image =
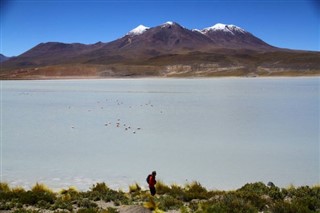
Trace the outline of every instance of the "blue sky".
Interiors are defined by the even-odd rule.
[[[30,49],[39,43],[53,41],[70,43],[76,42],[90,44],[100,41],[107,42],[120,38],[132,29],[141,24],[152,28],[167,21],[174,21],[189,29],[202,29],[213,25],[217,23],[234,24],[250,32],[271,45],[284,48],[320,51],[320,1],[314,0],[248,0],[244,1],[236,0],[175,0],[131,0],[54,0],[1,0],[1,32],[0,53],[9,56],[16,56]]]

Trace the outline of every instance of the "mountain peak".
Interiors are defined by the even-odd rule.
[[[160,25],[162,27],[169,27],[176,26],[183,27],[181,25],[175,22],[171,21],[168,21]]]
[[[246,33],[247,32],[243,29],[235,25],[230,24],[228,25],[220,23],[218,23],[213,26],[203,29],[202,32],[205,33],[211,31],[222,31],[228,33],[234,34],[234,32]]]
[[[168,21],[163,24],[164,25],[174,25],[175,23],[171,21]]]
[[[127,33],[127,35],[139,35],[143,33],[149,29],[150,29],[150,28],[143,25],[140,25],[138,26]]]

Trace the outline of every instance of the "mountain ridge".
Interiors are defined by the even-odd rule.
[[[235,25],[228,25],[219,23],[201,30],[190,30],[175,22],[169,21],[154,27],[147,27],[141,24],[120,38],[106,43],[100,42],[93,44],[51,42],[41,43],[20,55],[2,63],[0,78],[23,78],[35,76],[84,76],[111,77],[136,76],[216,76],[233,75],[237,76],[250,75],[272,75],[292,73],[292,75],[318,75],[320,70],[320,59],[319,52],[299,51],[278,48],[266,43],[249,32]]]
[[[0,63],[6,61],[10,59],[10,57],[8,57],[0,53]]]

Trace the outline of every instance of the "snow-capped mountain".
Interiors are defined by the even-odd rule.
[[[158,26],[149,28],[141,25],[131,31],[124,37],[114,42],[119,43],[118,47],[123,48],[128,52],[130,48],[134,48],[135,53],[139,52],[142,48],[142,52],[151,52],[159,54],[171,52],[171,53],[191,51],[210,51],[215,48],[258,49],[262,50],[274,48],[240,27],[230,24],[230,25],[219,23],[201,30],[190,30],[173,21],[168,21]],[[133,39],[132,35],[136,35]],[[131,36],[128,39],[127,36]]]
[[[95,44],[89,45],[75,43],[71,44],[67,44],[56,42],[52,42],[42,43],[10,61],[15,66],[20,66],[20,64],[25,64],[25,66],[34,66],[50,64],[56,64],[68,62],[87,63],[112,63],[130,60],[142,60],[167,54],[185,54],[191,52],[214,52],[218,49],[233,49],[266,50],[272,50],[274,48],[238,26],[232,25],[228,25],[219,23],[201,30],[190,30],[173,21],[168,21],[158,26],[150,27],[140,25],[128,32],[127,34],[120,38],[108,43],[99,42]]]
[[[67,44],[58,42],[50,42],[42,43],[22,54],[7,61],[1,63],[3,72],[0,73],[0,79],[31,78],[39,76],[166,76],[213,76],[234,75],[239,76],[255,74],[269,75],[276,73],[303,75],[320,73],[320,56],[319,52],[297,51],[277,48],[268,44],[244,29],[235,25],[219,23],[201,30],[190,30],[175,22],[169,21],[158,26],[150,27],[140,25],[127,33],[123,37],[107,43],[84,44],[76,43]]]
[[[162,26],[168,26],[176,24],[177,23],[175,23],[172,21],[168,21],[161,25]]]
[[[140,25],[138,26],[127,33],[127,35],[139,35],[143,33],[149,29],[151,28],[149,27],[147,27],[143,25]]]
[[[222,32],[234,34],[235,32],[246,33],[248,33],[245,30],[235,25],[228,25],[220,23],[218,23],[213,26],[206,28],[204,28],[204,29],[199,32],[201,32],[205,34],[211,31],[222,31]]]
[[[140,25],[130,31],[121,38],[108,43],[98,43],[90,45],[78,44],[67,44],[56,42],[52,42],[42,43],[31,49],[15,59],[17,61],[24,60],[20,64],[34,64],[59,63],[59,61],[84,61],[94,63],[100,63],[100,61],[109,62],[128,59],[144,59],[165,54],[175,54],[186,53],[194,51],[207,52],[211,52],[218,48],[237,49],[264,50],[269,50],[274,48],[243,29],[235,25],[228,25],[219,23],[201,30],[190,30],[173,21],[168,21],[158,26],[152,27],[148,27]]]
[[[216,24],[210,27],[205,28],[202,30],[198,30],[197,32],[204,34],[212,40],[212,42],[220,46],[230,48],[231,48],[254,49],[256,50],[259,49],[264,50],[268,49],[272,49],[273,47],[261,40],[242,28],[235,25],[229,24],[230,25],[219,23]]]
[[[160,25],[160,27],[169,27],[170,28],[172,26],[177,25],[183,28],[186,28],[177,23],[172,21],[168,21]]]

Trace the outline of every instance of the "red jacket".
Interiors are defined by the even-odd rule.
[[[155,177],[151,175],[150,175],[148,180],[149,186],[150,187],[154,187],[154,186],[156,183]]]

